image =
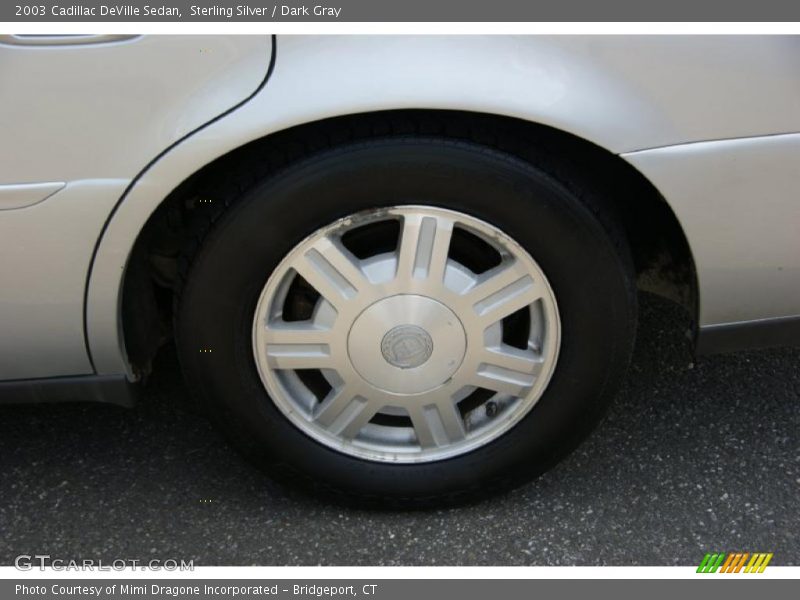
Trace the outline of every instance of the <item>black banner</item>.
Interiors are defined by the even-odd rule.
[[[0,595],[3,599],[56,600],[84,600],[95,598],[106,600],[162,600],[176,598],[248,600],[271,598],[278,600],[340,600],[354,598],[362,600],[422,600],[427,598],[469,600],[496,598],[510,600],[549,597],[589,598],[622,597],[672,600],[677,597],[695,597],[699,591],[732,599],[750,597],[757,594],[772,597],[794,597],[790,590],[798,588],[795,580],[743,578],[711,579],[699,575],[696,580],[544,580],[540,579],[518,580],[380,580],[352,580],[342,579],[320,580],[267,580],[177,579],[125,580],[33,579],[0,581]]]
[[[739,0],[673,0],[669,2],[649,2],[641,0],[560,0],[553,2],[526,0],[405,0],[394,2],[375,0],[328,0],[313,2],[287,0],[277,3],[264,0],[203,1],[199,0],[131,0],[115,3],[92,0],[41,0],[29,2],[20,0],[0,4],[0,21],[13,22],[252,22],[741,22],[800,21],[800,3],[793,0],[762,0],[758,2]]]

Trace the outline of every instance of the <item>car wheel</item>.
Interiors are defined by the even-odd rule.
[[[624,374],[634,341],[636,305],[631,262],[621,231],[599,216],[591,198],[538,167],[507,154],[472,143],[434,138],[388,137],[321,151],[269,176],[229,201],[230,207],[210,225],[188,264],[176,311],[178,348],[186,377],[226,436],[252,460],[278,474],[336,497],[414,506],[473,498],[505,489],[544,471],[576,445],[596,423]]]

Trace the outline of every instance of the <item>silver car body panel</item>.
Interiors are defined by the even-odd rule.
[[[0,211],[0,332],[0,379],[23,379],[92,373],[92,369],[85,346],[83,305],[85,278],[97,237],[115,201],[129,183],[127,179],[73,181],[47,199],[24,209]]]
[[[41,182],[43,183],[21,184],[6,184],[0,185],[0,210],[6,210],[27,207],[42,201],[65,187],[65,182]]]
[[[0,372],[0,381],[93,373],[84,332],[84,301],[88,273],[94,250],[109,215],[131,181],[158,154],[186,134],[247,97],[262,83],[270,58],[269,36],[147,36],[121,41],[115,40],[63,46],[19,46],[0,43],[0,106],[0,129],[5,142],[0,149]]]
[[[499,114],[547,125],[575,134],[624,157],[651,178],[664,195],[685,228],[702,277],[710,273],[709,283],[701,281],[701,326],[730,321],[730,316],[800,314],[800,298],[776,300],[759,293],[735,310],[724,294],[746,286],[746,280],[734,285],[728,279],[751,279],[755,285],[770,278],[776,260],[785,269],[796,269],[800,256],[785,260],[797,248],[784,235],[770,236],[769,262],[737,272],[736,254],[729,260],[707,248],[726,235],[727,245],[754,244],[746,229],[747,209],[725,210],[731,191],[724,175],[738,168],[748,170],[750,188],[790,212],[763,213],[759,231],[783,230],[793,214],[784,193],[791,171],[791,145],[771,146],[773,156],[785,165],[781,181],[739,162],[748,155],[731,151],[729,146],[710,144],[703,159],[717,171],[710,173],[687,164],[686,172],[674,175],[679,159],[661,148],[674,145],[679,153],[690,143],[800,132],[800,39],[794,37],[664,36],[281,36],[274,71],[268,83],[247,102],[177,143],[150,165],[143,167],[170,143],[164,142],[136,167],[128,157],[97,157],[101,163],[124,168],[101,171],[85,138],[75,136],[70,146],[76,153],[65,165],[23,180],[0,170],[0,183],[70,180],[91,170],[97,178],[113,173],[135,181],[113,209],[104,204],[105,227],[93,232],[98,245],[93,263],[84,265],[81,279],[90,270],[85,310],[87,341],[96,373],[107,374],[128,372],[119,313],[124,268],[139,232],[163,199],[191,174],[218,157],[250,141],[293,126],[340,115],[406,108],[460,110]],[[160,134],[153,130],[141,131],[142,121],[128,125],[123,121],[102,123],[101,132],[113,128],[117,140]],[[220,78],[213,86],[198,85],[187,96],[201,106],[207,96],[232,83]],[[31,327],[26,335],[44,351],[51,342],[40,327]],[[246,37],[209,37],[227,49],[249,44]],[[24,271],[31,262],[48,259],[40,254],[21,258],[13,267]],[[152,116],[177,136],[173,117]],[[243,75],[234,79],[242,91],[256,83]],[[144,58],[149,65],[165,59],[156,51]],[[721,213],[713,223],[700,202]],[[57,296],[59,281],[73,274],[64,273],[50,283]],[[789,283],[773,283],[766,289],[791,290]],[[108,149],[109,154],[126,154],[126,146]],[[182,36],[175,37],[159,43],[181,45]],[[718,188],[708,183],[705,176],[716,178]],[[151,37],[118,45],[142,44]],[[161,111],[156,105],[148,105],[149,113]],[[64,191],[41,204],[54,202]],[[51,111],[52,101],[40,105]]]
[[[95,44],[55,46],[14,46],[0,43],[0,107],[0,130],[11,143],[0,149],[0,184],[135,177],[157,154],[189,132],[247,97],[261,83],[269,61],[269,36],[242,36],[238,38],[211,36],[142,36],[127,40]]]
[[[700,306],[699,323],[701,327],[800,315],[800,134],[772,136],[688,144],[622,155],[652,182],[669,201],[686,235],[694,257],[699,287]]]

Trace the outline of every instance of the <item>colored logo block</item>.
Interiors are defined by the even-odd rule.
[[[734,553],[707,553],[698,567],[696,572],[701,573],[763,573],[773,556],[773,553],[758,553],[736,552]]]

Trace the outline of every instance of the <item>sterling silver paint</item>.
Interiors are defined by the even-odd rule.
[[[121,194],[129,181],[122,179],[75,180],[50,197],[29,207],[0,211],[0,380],[36,378],[88,374],[92,369],[86,351],[83,332],[83,299],[86,275],[96,237],[116,197]]]
[[[669,201],[686,235],[693,253],[698,276],[700,303],[699,324],[704,326],[800,315],[800,133],[763,137],[695,143],[622,155],[645,175]]]
[[[84,332],[85,292],[93,251],[111,211],[133,178],[162,150],[187,133],[248,96],[262,81],[270,60],[269,36],[142,36],[120,41],[113,36],[90,36],[82,44],[46,45],[61,38],[25,38],[27,45],[16,45],[18,40],[0,39],[0,137],[0,150],[0,380],[87,374],[92,373]],[[124,362],[122,344],[113,352]],[[119,309],[119,297],[111,297],[116,313]],[[125,373],[124,366],[113,372]]]
[[[279,38],[275,71],[268,85],[247,104],[178,145],[144,174],[114,215],[104,233],[90,279],[87,313],[89,344],[99,373],[116,373],[127,369],[117,310],[125,263],[140,229],[164,197],[201,166],[247,142],[295,125],[338,115],[401,108],[434,108],[489,112],[517,117],[568,131],[617,153],[704,140],[800,131],[800,87],[797,82],[800,41],[792,36],[587,36],[290,36]],[[688,178],[685,185],[702,185],[702,179]],[[769,187],[771,182],[760,178],[760,184]]]
[[[135,177],[156,155],[180,137],[237,103],[251,93],[263,79],[269,59],[269,36],[188,36],[144,36],[101,44],[57,46],[14,46],[0,43],[0,130],[6,142],[0,150],[0,184]]]
[[[44,200],[65,187],[65,182],[44,182],[40,183],[16,184],[4,184],[0,185],[0,210],[6,210],[29,207]]]
[[[485,112],[511,116],[568,131],[624,157],[653,181],[677,215],[687,235],[699,274],[701,326],[800,314],[800,296],[794,283],[800,257],[787,228],[797,220],[791,189],[797,187],[797,142],[770,138],[800,132],[800,38],[791,36],[288,36],[279,38],[276,66],[269,83],[246,104],[179,143],[145,170],[145,166],[182,135],[248,96],[262,80],[270,58],[267,36],[144,36],[90,45],[27,47],[0,44],[1,103],[0,132],[15,143],[0,147],[0,186],[64,182],[67,187],[41,203],[0,212],[0,273],[10,276],[16,287],[3,289],[2,322],[12,329],[1,339],[24,339],[25,359],[14,348],[0,348],[0,379],[90,372],[82,331],[83,315],[95,369],[103,374],[129,373],[119,316],[122,282],[131,249],[146,220],[172,190],[204,165],[247,142],[299,124],[340,115],[401,108],[427,108]],[[96,179],[109,196],[76,199],[64,206],[71,185]],[[44,225],[61,229],[36,247],[30,244]],[[129,182],[140,176],[110,217],[124,187],[103,182]],[[98,243],[94,262],[85,247]],[[81,288],[88,276],[87,306]]]

